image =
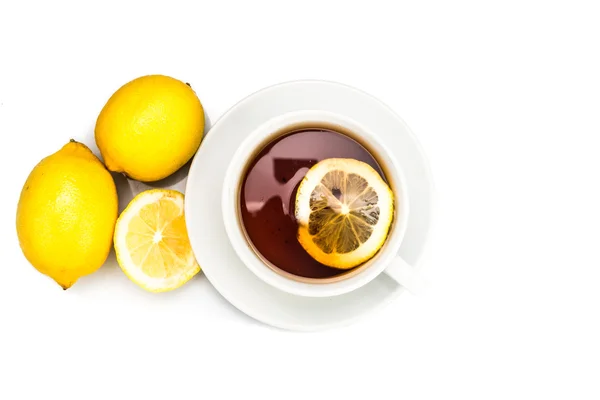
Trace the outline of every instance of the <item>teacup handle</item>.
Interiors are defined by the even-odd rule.
[[[415,268],[407,263],[400,257],[396,256],[392,261],[390,265],[388,265],[384,271],[387,275],[413,294],[417,294],[422,293],[427,283],[415,272]]]

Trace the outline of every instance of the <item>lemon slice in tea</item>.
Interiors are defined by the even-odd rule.
[[[394,213],[394,197],[392,191],[379,174],[369,164],[353,159],[331,158],[317,163],[309,170],[298,188],[295,205],[295,215],[298,225],[298,239],[303,248],[317,261],[325,265],[340,269],[349,269],[357,266],[372,258],[383,245],[387,237]]]
[[[114,244],[118,262],[122,269],[129,278],[144,289],[153,292],[163,292],[178,288],[200,271],[192,251],[187,232],[184,216],[184,194],[173,190],[154,189],[143,192],[136,196],[122,213],[116,223],[114,238]]]

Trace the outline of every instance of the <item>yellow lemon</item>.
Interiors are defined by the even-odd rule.
[[[107,168],[112,171],[125,173],[129,177],[146,182],[160,180],[172,174],[189,161],[199,147],[204,131],[204,110],[198,98],[190,86],[176,79],[161,75],[150,75],[138,78],[124,85],[112,95],[100,113],[95,126],[95,138]]]
[[[116,188],[111,175],[97,157],[83,144],[71,141],[56,153],[45,158],[32,170],[23,187],[18,204],[16,221],[18,237],[22,251],[29,262],[42,273],[49,276],[65,289],[69,288],[82,276],[95,272],[105,262],[111,247],[111,241],[118,213],[118,202]]]
[[[385,242],[394,214],[394,196],[389,187],[379,174],[369,164],[353,159],[339,159],[334,158],[321,161],[311,168],[301,182],[296,195],[295,214],[298,225],[298,240],[305,250],[317,261],[328,266],[341,269],[348,269],[358,266],[373,257]]]
[[[188,237],[184,216],[184,195],[174,190],[155,189],[143,192],[136,196],[122,213],[118,219],[115,230],[114,243],[118,262],[122,269],[129,278],[141,287],[152,292],[164,292],[180,287],[200,271],[192,251]]]

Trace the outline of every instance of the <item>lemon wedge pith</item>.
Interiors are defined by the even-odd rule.
[[[189,242],[184,216],[184,196],[179,192],[172,190],[155,189],[143,192],[136,196],[122,213],[116,224],[114,239],[115,250],[118,262],[125,274],[133,281],[144,289],[154,292],[164,292],[180,287],[200,271]]]
[[[298,239],[303,248],[317,261],[325,265],[340,269],[350,269],[367,261],[375,255],[385,242],[394,214],[394,197],[392,191],[379,174],[369,164],[353,159],[332,158],[324,160],[316,164],[309,170],[299,186],[296,197],[295,214],[298,225]]]

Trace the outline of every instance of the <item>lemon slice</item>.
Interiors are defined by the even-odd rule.
[[[353,159],[332,158],[321,161],[311,168],[301,182],[296,195],[295,214],[298,225],[298,239],[303,248],[317,261],[328,266],[341,269],[348,269],[358,266],[373,257],[385,242],[394,215],[394,196],[389,187],[379,174],[369,164]]]
[[[196,261],[191,248],[187,232],[184,216],[184,195],[174,190],[155,189],[143,192],[136,196],[122,213],[116,223],[114,238],[115,249],[118,262],[125,274],[134,282],[146,290],[153,292],[163,292],[178,288],[199,272],[200,268]]]

